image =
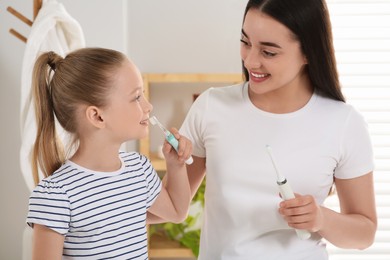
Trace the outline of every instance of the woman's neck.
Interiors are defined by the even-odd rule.
[[[248,93],[249,97],[254,106],[264,111],[277,114],[281,114],[294,112],[304,107],[308,103],[311,98],[313,94],[313,90],[307,77],[303,77],[300,81],[291,86],[285,86],[273,91],[262,94],[257,94],[252,91],[249,86]]]

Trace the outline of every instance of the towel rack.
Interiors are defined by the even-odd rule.
[[[17,18],[26,24],[31,27],[33,23],[34,22],[30,20],[10,6],[7,9],[7,11],[14,15]],[[42,5],[42,0],[33,0],[33,19],[34,21]],[[19,39],[26,43],[27,42],[27,38],[15,30],[11,28],[9,31],[10,33]]]

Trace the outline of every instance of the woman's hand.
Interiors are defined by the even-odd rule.
[[[279,208],[279,212],[283,217],[286,221],[290,227],[297,229],[303,229],[307,230],[311,232],[315,232],[319,231],[322,227],[324,222],[324,217],[322,211],[322,207],[318,205],[316,201],[313,196],[309,195],[303,195],[295,194],[296,198],[287,200],[280,203]]]

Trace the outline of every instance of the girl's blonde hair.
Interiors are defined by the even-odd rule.
[[[72,138],[71,144],[76,145],[78,141],[77,108],[82,104],[103,107],[107,104],[106,96],[112,87],[116,71],[120,68],[126,59],[125,55],[117,51],[100,48],[83,48],[70,53],[64,58],[53,52],[46,52],[39,56],[34,66],[33,72],[32,89],[35,111],[37,127],[37,133],[32,155],[32,171],[35,184],[37,185],[39,181],[38,169],[41,169],[44,176],[49,176],[65,162],[66,158],[65,148],[58,136],[56,129],[56,118],[65,131],[71,134]]]

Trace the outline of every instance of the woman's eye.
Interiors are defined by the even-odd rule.
[[[249,43],[246,41],[242,39],[240,39],[240,42],[245,45],[248,46],[249,46]]]
[[[266,51],[264,49],[263,54],[264,56],[269,57],[274,57],[276,54],[277,53]]]

